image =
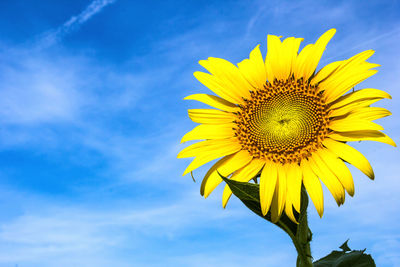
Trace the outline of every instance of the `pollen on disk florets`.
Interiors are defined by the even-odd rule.
[[[244,150],[248,150],[253,157],[267,159],[284,164],[286,163],[299,162],[304,158],[308,157],[321,146],[322,141],[328,133],[328,119],[326,106],[316,86],[311,85],[301,79],[296,80],[291,78],[284,81],[280,80],[275,80],[272,84],[268,82],[260,89],[251,93],[251,98],[246,100],[246,104],[240,106],[240,110],[237,115],[235,133]]]

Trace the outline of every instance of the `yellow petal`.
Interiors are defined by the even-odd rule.
[[[277,165],[278,174],[278,178],[276,184],[274,195],[271,204],[271,221],[274,223],[278,222],[285,206],[286,195],[287,191],[287,180],[285,168],[281,165]]]
[[[294,215],[293,212],[293,207],[290,195],[287,194],[286,196],[285,207],[285,212],[288,217],[295,223],[298,224],[297,220],[296,220]]]
[[[177,158],[183,158],[199,156],[199,155],[206,154],[218,149],[231,146],[235,146],[240,143],[239,142],[236,138],[229,138],[225,139],[221,139],[209,140],[198,142],[189,146],[185,148],[180,152],[178,154]]]
[[[335,131],[342,132],[353,131],[374,130],[383,130],[383,127],[373,122],[367,120],[363,120],[359,119],[357,120],[349,118],[345,118],[343,119],[331,120],[328,127],[333,130]]]
[[[320,149],[315,152],[315,154],[316,152],[319,156],[326,164],[339,180],[350,196],[354,196],[354,184],[350,170],[347,167],[345,163],[334,154],[327,149]]]
[[[322,86],[320,87],[326,89],[323,95],[327,104],[335,100],[346,92],[348,91],[356,85],[375,74],[379,71],[375,70],[367,70],[362,72],[361,71],[353,72],[352,72],[345,76],[342,76],[345,78],[340,79],[338,78],[336,83],[331,87]]]
[[[338,98],[357,84],[376,73],[376,70],[370,70],[380,65],[364,62],[375,52],[371,50],[367,50],[347,60],[342,64],[338,68],[332,75],[325,80],[319,84],[319,89],[325,91],[323,95],[327,103],[333,102]]]
[[[266,75],[265,64],[260,50],[258,45],[251,51],[249,59],[242,60],[238,65],[239,70],[250,84],[256,89],[262,89],[265,84],[267,79]]]
[[[221,157],[232,154],[240,150],[241,146],[236,138],[230,138],[226,139],[221,139],[209,140],[197,143],[189,146],[184,149],[178,154],[178,158],[196,157],[189,165],[186,169],[183,174],[184,175],[205,164],[208,162]]]
[[[241,145],[239,144],[235,144],[230,146],[221,148],[217,150],[214,150],[210,152],[202,154],[196,157],[188,166],[185,170],[183,174],[184,175],[185,175],[190,172],[207,163],[218,158],[235,153],[241,149]]]
[[[222,160],[218,161],[206,174],[202,182],[200,190],[201,195],[204,195],[206,199],[212,191],[222,182],[222,180],[219,174],[220,174],[226,177],[243,167],[247,165],[252,159],[252,158],[248,152],[244,150],[241,150],[233,155],[226,157]]]
[[[227,86],[214,76],[204,72],[196,71],[193,75],[205,86],[211,90],[213,92],[222,98],[232,103],[237,104],[244,104],[244,99],[243,101],[242,97],[238,91],[237,93],[235,89],[233,92],[231,87]]]
[[[375,141],[391,145],[395,147],[397,147],[395,143],[390,137],[383,133],[378,131],[355,131],[353,132],[333,132],[328,135],[329,138],[339,141],[349,142],[350,141],[362,141],[364,140]]]
[[[273,82],[275,78],[275,77],[272,71],[271,65],[269,63],[270,60],[269,57],[271,57],[271,54],[268,58],[268,55],[267,53],[265,60],[265,67],[267,79],[268,82],[273,83]]]
[[[301,189],[302,181],[302,172],[300,166],[296,163],[288,165],[287,166],[287,175],[288,189],[288,193],[290,196],[293,205],[297,212],[300,212]]]
[[[262,214],[265,216],[268,212],[270,208],[271,203],[274,193],[278,175],[277,166],[274,162],[267,161],[265,165],[261,174],[260,181],[260,201]]]
[[[219,146],[219,145],[221,142],[221,140],[205,140],[207,141],[203,141],[192,144],[186,147],[178,153],[177,158],[181,158],[194,157],[197,155],[197,151],[204,149],[204,147],[213,146]],[[228,143],[228,144],[229,145],[231,142]]]
[[[197,123],[214,124],[231,123],[235,120],[236,116],[234,114],[227,112],[219,110],[209,109],[189,109],[188,112],[189,116],[191,120]]]
[[[236,112],[240,109],[239,108],[238,106],[229,102],[224,99],[217,96],[206,94],[195,94],[187,96],[183,99],[186,100],[195,100],[203,103],[218,109],[220,109],[224,111],[232,112]]]
[[[239,170],[234,173],[230,179],[241,182],[247,182],[254,178],[261,170],[266,162],[263,160],[257,159],[253,159],[251,162]],[[222,200],[222,201],[223,208],[225,208],[229,199],[232,194],[232,192],[230,188],[226,185],[224,189]]]
[[[354,110],[348,114],[347,118],[356,119],[366,120],[371,121],[392,115],[392,113],[388,110],[384,108],[374,107],[362,107],[364,108],[359,108]]]
[[[282,44],[281,69],[282,68],[283,77],[289,77],[292,73],[293,72],[297,57],[300,44],[303,40],[303,38],[299,38],[289,37],[284,40]]]
[[[380,98],[366,98],[368,99],[363,99],[356,101],[350,103],[346,105],[329,111],[329,117],[337,117],[341,116],[346,115],[351,112],[355,111],[361,108],[367,107],[376,102],[382,99]]]
[[[316,69],[324,51],[328,43],[334,35],[336,33],[336,29],[330,29],[321,36],[317,41],[313,47],[313,50],[310,56],[305,65],[303,75],[304,80],[306,80],[313,74]]]
[[[336,155],[354,166],[367,175],[370,179],[374,179],[374,173],[372,168],[370,164],[366,158],[358,151],[352,147],[348,145],[341,142],[338,142],[334,140],[329,138],[324,138],[323,145]]]
[[[337,178],[321,159],[318,155],[317,153],[313,153],[312,157],[309,158],[309,162],[311,167],[313,171],[320,179],[326,186],[331,193],[337,203],[338,207],[339,206],[344,203],[345,199],[345,194],[344,189],[342,185]]]
[[[370,88],[366,88],[364,89],[358,90],[342,96],[330,104],[330,109],[335,109],[349,104],[353,102],[362,100],[375,98],[380,99],[386,98],[391,99],[391,96],[387,93],[381,90],[377,89]]]
[[[279,71],[280,69],[279,56],[281,53],[281,42],[278,36],[272,35],[268,35],[267,38],[267,53],[265,62],[265,66],[267,71],[268,79],[272,83],[275,78],[280,79],[280,75]]]
[[[312,45],[304,51],[304,48],[300,53],[298,59],[296,63],[298,73],[295,73],[295,77],[303,77],[306,81],[313,74],[316,69],[328,42],[329,42],[336,32],[336,29],[330,29],[321,36],[314,45]]]
[[[279,201],[278,208],[279,206],[279,210],[278,217],[279,215],[279,218],[283,211],[286,199],[287,189],[287,178],[286,169],[282,166],[278,166],[278,178],[277,182],[279,191],[278,190]]]
[[[317,74],[312,78],[311,83],[312,84],[314,85],[319,83],[326,79],[331,75],[332,75],[340,65],[343,64],[343,61],[335,61],[337,62],[333,62],[327,65],[320,70],[319,70]]]
[[[309,58],[311,58],[312,53],[314,50],[314,44],[309,44],[304,47],[296,58],[296,61],[293,67],[293,73],[295,78],[298,79],[304,77],[306,65]]]
[[[304,159],[301,163],[301,166],[303,174],[303,182],[306,189],[318,213],[320,217],[322,217],[324,209],[324,204],[322,187],[318,178],[314,173],[312,170],[308,161]]]
[[[230,62],[220,58],[209,57],[208,60],[202,60],[198,63],[209,71],[225,89],[229,90],[229,93],[234,94],[236,98],[250,98],[250,92],[253,88],[243,76],[237,67]]]
[[[291,37],[287,38],[281,43],[278,37],[271,35],[268,38],[268,58],[270,62],[265,63],[269,64],[273,74],[276,79],[281,80],[285,80],[291,75],[293,67],[295,63],[298,51],[302,38],[297,38]]]
[[[233,129],[236,125],[237,124],[232,123],[228,123],[226,124],[202,124],[195,127],[195,128],[184,135],[181,141],[181,143],[188,141],[194,140],[209,139],[221,139],[233,137],[235,133]]]
[[[226,156],[217,161],[207,172],[202,181],[200,189],[200,193],[203,197],[204,195],[206,185],[209,189],[208,190],[208,196],[222,181],[222,180],[219,175],[216,171],[219,168],[223,165],[224,165],[228,162],[235,156],[237,156],[240,152],[241,154],[243,150],[234,154]],[[236,167],[232,166],[234,169],[233,171],[225,176],[229,176],[232,172],[234,172]]]
[[[374,50],[367,50],[357,54],[350,58],[346,60],[344,60],[344,64],[340,64],[342,65],[337,69],[338,75],[340,75],[347,72],[355,69],[356,68],[362,67],[373,68],[379,66],[378,64],[374,64],[366,62],[366,60],[372,56],[375,52]]]

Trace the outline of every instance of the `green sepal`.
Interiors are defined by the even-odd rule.
[[[272,223],[270,211],[264,217],[261,210],[259,194],[259,184],[244,182],[235,181],[231,179],[225,177],[219,174],[221,177],[229,187],[234,195],[242,201],[244,205],[256,214],[266,220]],[[284,212],[278,222],[274,224],[281,228],[286,232],[290,231],[293,236],[295,236],[297,231],[297,224],[293,222],[288,218]],[[294,211],[296,219],[298,219],[298,214]]]
[[[352,250],[347,246],[348,239],[344,244],[339,247],[343,250],[339,251],[334,250],[328,255],[314,262],[313,265],[315,267],[376,267],[375,263],[370,254],[364,254],[365,250]]]

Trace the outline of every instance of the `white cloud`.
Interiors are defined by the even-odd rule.
[[[75,117],[79,105],[78,94],[76,90],[78,80],[75,71],[74,66],[65,61],[62,67],[57,60],[50,61],[43,58],[31,57],[24,57],[27,55],[23,53],[8,59],[8,63],[12,59],[14,64],[8,64],[0,63],[0,67],[2,72],[2,82],[0,86],[0,119],[2,123],[10,124],[30,124],[61,120],[69,120]],[[2,57],[3,61],[7,57],[3,55]]]

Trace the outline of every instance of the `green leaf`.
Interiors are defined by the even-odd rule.
[[[341,248],[344,252],[351,251],[351,250],[348,245],[347,242],[348,244],[349,239],[345,241],[346,242],[342,244],[339,248]]]
[[[259,185],[257,184],[246,182],[241,182],[235,181],[225,177],[220,174],[221,178],[224,180],[231,190],[233,194],[237,197],[243,202],[245,206],[258,215],[264,219],[272,222],[270,212],[267,213],[264,217],[261,210],[259,195]],[[279,222],[275,224],[282,229],[287,232],[286,226],[291,232],[291,234],[296,235],[297,229],[297,225],[288,218],[284,212],[281,217]]]
[[[365,250],[352,250],[347,246],[348,239],[344,244],[339,247],[343,250],[341,251],[333,251],[328,255],[314,262],[313,265],[315,267],[376,267],[375,263],[370,254],[364,254]]]

